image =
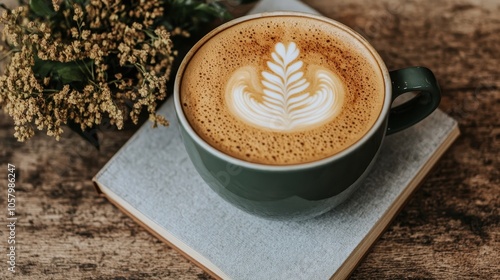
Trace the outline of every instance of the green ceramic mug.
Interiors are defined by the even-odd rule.
[[[321,16],[292,12],[274,12],[247,16],[228,22],[209,33],[194,46],[183,60],[176,77],[174,92],[175,106],[185,147],[197,170],[210,187],[224,199],[239,208],[249,213],[272,219],[304,219],[316,216],[330,210],[342,202],[355,191],[373,165],[385,136],[406,128],[420,121],[437,108],[440,100],[440,90],[432,71],[422,67],[412,67],[389,72],[379,55],[364,38],[343,24]],[[368,128],[352,143],[331,155],[309,161],[281,164],[257,162],[230,153],[214,144],[211,134],[204,135],[205,131],[211,131],[210,122],[218,129],[227,122],[219,122],[221,107],[228,105],[235,110],[228,109],[224,116],[252,113],[246,122],[232,120],[231,125],[227,125],[227,131],[240,124],[249,130],[258,129],[264,133],[286,137],[290,126],[302,131],[302,136],[317,129],[318,119],[335,122],[336,118],[349,117],[356,120],[363,118],[351,113],[343,113],[352,100],[360,100],[365,91],[380,97],[378,105],[362,105],[375,108],[377,113]],[[305,119],[304,114],[287,120],[286,129],[278,127],[277,119],[269,118],[270,125],[264,128],[267,114],[278,114],[273,108],[285,102],[312,98],[313,94],[307,93],[296,99],[283,99],[281,103],[272,100],[273,88],[276,92],[318,86],[314,94],[327,96],[319,102],[306,103],[318,107],[307,111],[313,116]],[[371,80],[348,84],[342,75],[354,75],[338,69],[328,72],[329,64],[358,73],[363,65],[373,73]],[[196,106],[211,99],[222,101],[211,108],[204,107],[205,117],[193,116]],[[420,92],[414,98],[391,109],[391,104],[399,96],[408,92]],[[242,66],[250,61],[257,67],[270,67],[271,71],[253,72]],[[244,76],[248,73],[256,73],[261,82],[245,84]],[[241,150],[253,146],[252,137],[241,137]],[[340,112],[319,118],[317,112],[325,112],[336,106]],[[345,82],[340,93],[332,89],[339,80]],[[260,98],[249,89],[266,89]],[[313,62],[321,66],[310,67],[301,72],[300,68]],[[327,78],[334,72],[343,77],[338,80]],[[287,155],[304,152],[296,149],[287,151]],[[344,63],[352,60],[354,54],[358,62],[351,65]],[[240,79],[234,82],[236,70],[241,72]],[[226,94],[240,94],[245,98],[230,97]],[[335,62],[335,51],[343,64]],[[239,90],[230,91],[234,83]],[[313,138],[305,140],[315,146]],[[348,138],[350,132],[339,132]],[[284,85],[293,80],[298,84]],[[253,122],[252,116],[262,120]],[[313,77],[324,77],[316,82]],[[293,104],[287,104],[288,108],[294,108]],[[354,48],[356,52],[346,55]],[[349,95],[358,94],[358,99]],[[243,55],[246,60],[240,64]],[[340,105],[333,105],[336,99]],[[331,136],[331,142],[338,138]],[[271,155],[275,150],[269,149]]]

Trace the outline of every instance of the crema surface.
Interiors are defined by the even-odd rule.
[[[281,16],[256,18],[234,25],[216,34],[199,48],[187,63],[180,83],[180,96],[183,109],[190,124],[197,134],[209,144],[223,153],[250,162],[275,165],[284,165],[306,163],[329,157],[349,147],[361,139],[377,120],[384,102],[385,88],[380,68],[370,52],[363,44],[340,28],[324,21],[296,16]]]

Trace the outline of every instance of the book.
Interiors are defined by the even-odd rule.
[[[97,191],[134,220],[158,238],[172,247],[216,278],[225,279],[341,279],[347,278],[441,156],[460,134],[456,121],[438,109],[424,120],[408,129],[386,137],[375,165],[363,183],[351,197],[333,210],[316,218],[303,221],[271,221],[245,213],[225,201],[209,188],[197,173],[183,146],[173,105],[173,99],[169,99],[159,108],[158,113],[166,116],[170,123],[169,127],[151,128],[150,124],[145,123],[93,178]],[[314,13],[311,8],[295,0],[279,1],[263,0],[252,11],[293,10]]]

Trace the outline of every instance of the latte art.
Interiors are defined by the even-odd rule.
[[[192,128],[203,141],[224,154],[249,162],[271,165],[291,165],[317,161],[341,152],[359,141],[375,123],[381,111],[385,93],[384,81],[377,62],[361,42],[343,30],[323,20],[291,15],[274,17],[261,17],[241,22],[215,32],[209,39],[202,41],[188,59],[179,83],[180,101],[184,114]]]
[[[298,60],[300,52],[295,43],[291,42],[287,46],[279,42],[271,56],[273,60],[267,62],[268,70],[261,72],[262,81],[260,79],[261,89],[258,85],[259,76],[257,70],[252,67],[247,66],[237,69],[232,75],[227,85],[226,94],[226,99],[229,107],[235,115],[249,123],[258,127],[279,131],[290,131],[302,128],[310,128],[330,119],[338,113],[343,101],[345,92],[340,79],[332,72],[324,67],[312,65],[308,77],[312,77],[313,81],[308,81],[305,77],[303,61]]]

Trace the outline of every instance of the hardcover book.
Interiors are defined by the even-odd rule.
[[[362,258],[392,220],[411,194],[421,183],[432,167],[459,135],[459,130],[456,122],[439,109],[417,125],[398,133],[386,137],[375,166],[362,185],[349,199],[333,210],[316,218],[299,222],[267,220],[247,214],[224,201],[205,184],[192,165],[180,137],[172,99],[169,99],[158,111],[170,121],[170,127],[151,128],[150,124],[145,123],[96,175],[93,180],[98,191],[121,210],[157,237],[179,251],[216,278],[229,279],[346,279]],[[279,1],[263,0],[252,11],[292,10],[314,13],[311,8],[295,0]]]

